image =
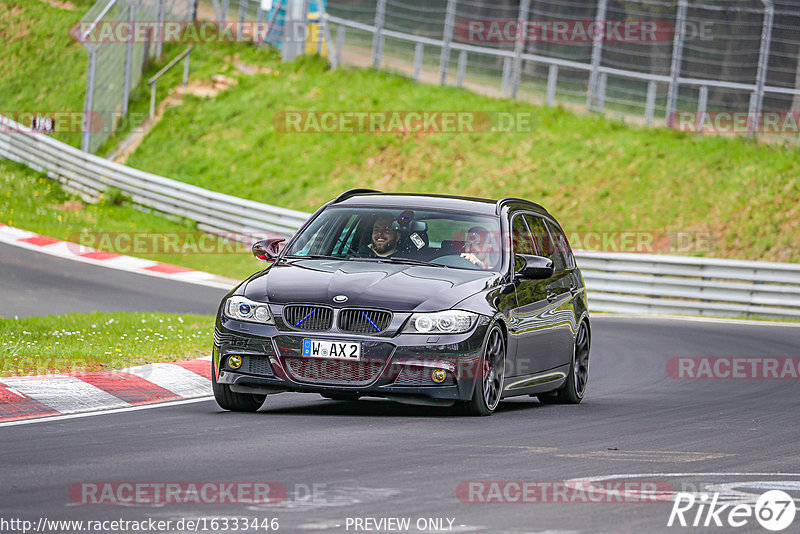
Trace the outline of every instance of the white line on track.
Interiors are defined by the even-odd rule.
[[[111,414],[165,407],[202,402],[214,398],[210,395],[197,398],[189,399],[184,399],[172,401],[105,410],[89,412],[41,417],[0,423],[0,427],[17,426],[29,424],[45,423],[49,422]]]

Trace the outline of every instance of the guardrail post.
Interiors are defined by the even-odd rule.
[[[695,127],[697,132],[702,133],[702,130],[705,120],[708,98],[708,87],[704,85],[700,87],[699,93],[698,104],[698,110]]]
[[[547,89],[546,98],[546,106],[553,106],[556,94],[557,84],[558,70],[558,66],[554,64],[551,64],[548,69]]]
[[[522,0],[520,6],[518,13],[514,60],[513,65],[512,97],[516,98],[519,90],[521,75],[522,56],[527,39],[526,22],[527,22],[530,6],[530,0]]]
[[[123,78],[122,111],[122,115],[126,116],[128,112],[130,92],[132,61],[133,48],[134,42],[129,34],[126,49]],[[128,20],[131,28],[133,28],[135,23],[135,8],[133,3],[129,3],[129,15]]]
[[[375,24],[375,28],[373,37],[372,56],[372,64],[374,69],[379,69],[381,64],[383,49],[383,35],[382,35],[385,19],[386,0],[379,0],[376,7]]]
[[[94,95],[94,90],[96,74],[97,56],[97,49],[96,48],[89,48],[89,61],[87,75],[87,87],[84,105],[84,115],[83,119],[84,129],[82,133],[81,150],[85,152],[90,152],[91,142],[91,133],[92,129],[91,124],[93,117]]]
[[[679,0],[676,19],[676,29],[674,37],[671,63],[670,80],[668,92],[666,111],[666,126],[670,129],[673,125],[673,116],[677,107],[679,88],[679,79],[682,66],[682,60],[685,37],[688,0]]]
[[[591,60],[591,69],[588,82],[587,103],[587,111],[591,112],[594,110],[597,93],[596,93],[598,78],[598,71],[602,56],[603,44],[605,37],[605,20],[607,8],[607,0],[599,0],[595,20],[595,35],[592,36],[593,40]],[[601,28],[599,37],[597,34],[598,28]]]
[[[453,37],[454,30],[454,26],[457,4],[457,0],[447,0],[443,38],[443,44],[441,53],[439,82],[441,86],[446,83],[447,73],[449,68],[450,56],[450,49]]]
[[[654,120],[656,96],[657,94],[657,83],[651,79],[648,83],[645,111],[645,121],[647,126],[652,126]]]
[[[414,60],[413,73],[413,77],[416,81],[420,81],[420,76],[423,58],[424,50],[424,45],[421,43],[416,43],[415,46]]]
[[[465,79],[467,63],[467,52],[462,50],[459,54],[458,60],[457,79],[457,86],[462,88]]]
[[[756,78],[755,98],[751,99],[750,108],[748,114],[748,135],[752,137],[756,137],[759,127],[760,117],[763,107],[764,88],[766,81],[769,58],[771,46],[771,39],[774,16],[774,8],[772,0],[761,0],[765,7],[760,47],[758,67]]]

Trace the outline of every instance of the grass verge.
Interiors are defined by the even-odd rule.
[[[0,319],[0,376],[21,376],[69,372],[88,372],[112,370],[149,363],[187,359],[210,355],[213,342],[213,317],[182,314],[114,312],[110,313],[95,313],[56,315],[18,319]]]
[[[685,243],[663,242],[647,251],[775,261],[800,261],[800,247],[795,236],[800,228],[800,160],[797,149],[756,144],[740,138],[701,137],[660,129],[642,127],[595,115],[577,115],[558,108],[539,107],[522,102],[484,97],[459,88],[423,85],[395,75],[350,67],[331,72],[323,61],[311,57],[280,65],[275,57],[265,53],[250,59],[273,73],[250,75],[229,71],[240,83],[213,99],[187,96],[181,106],[171,108],[127,161],[129,165],[222,192],[308,212],[345,189],[368,186],[382,190],[456,194],[494,198],[514,195],[542,203],[574,234],[612,235],[625,232],[653,235],[679,235]],[[272,123],[279,112],[289,110],[421,110],[530,112],[535,118],[533,130],[496,134],[477,133],[423,134],[282,133]],[[577,242],[575,248],[598,248]]]

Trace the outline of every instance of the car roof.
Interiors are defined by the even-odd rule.
[[[468,211],[484,215],[497,215],[503,206],[508,205],[513,208],[521,208],[546,213],[546,210],[537,204],[523,199],[507,198],[499,200],[449,195],[408,193],[387,193],[364,190],[355,190],[344,193],[331,202],[335,205],[352,207],[365,206],[373,207],[377,206],[389,208],[447,209],[462,211]]]

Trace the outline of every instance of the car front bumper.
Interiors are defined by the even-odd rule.
[[[232,391],[239,393],[270,394],[288,391],[351,396],[376,396],[414,404],[448,405],[458,400],[469,400],[473,394],[475,377],[479,376],[484,340],[490,322],[488,317],[481,316],[472,331],[462,334],[399,334],[389,337],[328,332],[303,332],[278,330],[275,326],[247,323],[222,317],[217,322],[214,338],[213,370],[216,383],[229,385]],[[303,357],[301,348],[304,339],[360,343],[362,356],[358,361]],[[228,360],[233,354],[242,357],[242,365],[235,369],[230,366]],[[434,370],[445,370],[445,378],[438,383],[433,377]]]

